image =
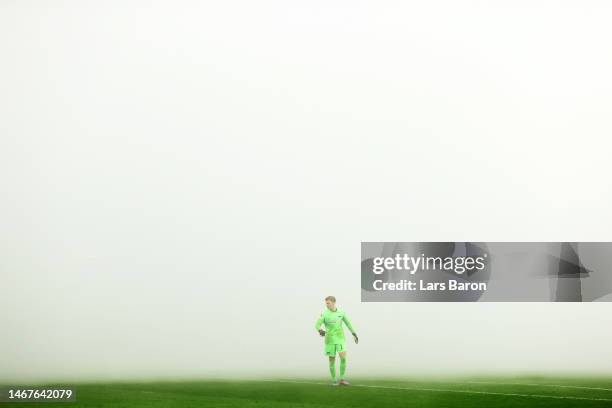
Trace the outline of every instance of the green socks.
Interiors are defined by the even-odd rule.
[[[329,360],[329,366],[330,374],[331,376],[333,381],[336,381],[336,375],[335,360]]]
[[[340,360],[340,380],[344,380],[345,376],[346,368],[346,358],[341,357]],[[331,377],[333,381],[336,381],[336,372],[335,359],[333,360],[329,360],[329,368]]]

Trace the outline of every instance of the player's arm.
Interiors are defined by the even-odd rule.
[[[324,322],[324,318],[322,313],[319,318],[316,322],[315,326],[315,330],[317,330],[320,336],[325,336],[325,331],[322,329],[320,329],[321,324]]]
[[[342,319],[345,324],[353,336],[354,338],[355,343],[358,343],[358,337],[349,320],[346,315],[347,314],[344,314]]]

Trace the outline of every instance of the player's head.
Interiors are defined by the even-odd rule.
[[[325,303],[327,308],[332,311],[335,310],[336,298],[333,296],[327,296],[325,299]]]

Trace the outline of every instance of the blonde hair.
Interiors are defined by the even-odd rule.
[[[334,303],[336,303],[336,298],[333,296],[327,296],[325,299],[325,301],[329,301],[328,300]]]

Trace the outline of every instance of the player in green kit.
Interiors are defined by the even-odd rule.
[[[333,385],[351,385],[345,380],[346,364],[346,349],[344,332],[342,324],[344,322],[353,336],[355,343],[358,344],[358,337],[346,315],[346,313],[336,307],[336,299],[333,295],[325,298],[326,309],[321,315],[316,323],[315,328],[322,337],[325,337],[325,353],[329,358],[329,368],[333,383]],[[338,353],[340,358],[340,381],[336,383],[336,353]],[[320,329],[322,323],[325,325],[325,330]]]

